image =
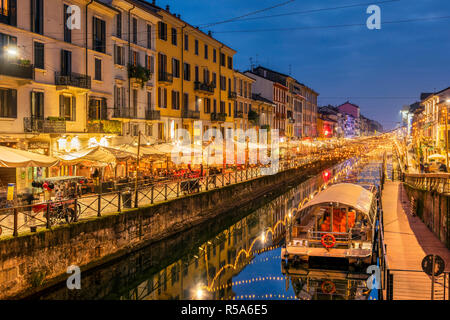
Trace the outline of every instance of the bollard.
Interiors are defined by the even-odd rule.
[[[18,236],[18,209],[16,208],[14,208],[14,226],[13,235],[14,237]]]

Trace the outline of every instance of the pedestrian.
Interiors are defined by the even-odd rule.
[[[419,166],[420,168],[420,173],[424,173],[424,168],[425,170],[424,166],[425,165],[421,162]]]
[[[24,209],[24,217],[25,223],[30,222],[33,220],[32,211],[32,205],[35,200],[39,200],[36,198],[35,197],[31,188],[27,188],[22,199],[23,199],[24,203],[26,206]]]

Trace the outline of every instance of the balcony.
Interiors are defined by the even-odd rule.
[[[234,118],[243,118],[243,111],[235,111]]]
[[[200,119],[200,111],[188,110],[184,110],[182,114],[183,119],[184,118],[193,119]]]
[[[224,122],[226,121],[226,118],[227,114],[225,113],[211,113],[211,121],[215,121]]]
[[[8,76],[25,79],[30,79],[30,80],[34,79],[34,66],[30,64],[24,63],[15,63],[5,60],[1,59],[3,60],[0,60],[0,74],[3,75]]]
[[[292,124],[296,123],[295,122],[295,119],[293,118],[288,118],[288,122]]]
[[[87,75],[83,74],[73,73],[74,72],[66,74],[68,73],[55,72],[55,84],[59,86],[69,86],[81,88],[86,89],[91,89],[91,77]]]
[[[196,81],[195,83],[194,81],[194,90],[202,92],[208,94],[213,94],[214,92],[215,85],[212,83],[205,83]]]
[[[159,72],[158,76],[158,80],[160,83],[171,84],[173,83],[173,75],[169,73],[165,72]]]
[[[87,132],[90,133],[104,133],[119,134],[120,136],[122,129],[121,122],[116,120],[89,120],[87,124]]]
[[[124,119],[136,119],[137,117],[137,110],[133,109],[118,108],[114,108],[113,117],[113,118]]]
[[[134,79],[136,81],[140,84],[142,88],[144,87],[146,83],[152,79],[152,74],[150,70],[140,65],[135,65],[129,64],[128,67],[128,76],[130,79]]]
[[[55,119],[49,118],[45,119],[41,118],[29,117],[24,117],[24,132],[29,133],[66,133],[66,122],[64,119],[56,118]]]
[[[160,115],[160,111],[158,110],[146,110],[145,117],[146,120],[160,120],[161,116]]]
[[[228,94],[228,98],[234,100],[237,98],[237,93],[234,91],[229,91]]]

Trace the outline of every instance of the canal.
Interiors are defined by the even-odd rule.
[[[315,176],[309,177],[280,196],[266,195],[254,201],[251,206],[243,208],[237,212],[215,219],[175,236],[147,247],[117,260],[82,273],[80,290],[68,290],[65,283],[58,284],[30,297],[32,299],[118,299],[122,300],[161,299],[211,299],[220,300],[283,299],[291,300],[330,299],[368,299],[369,291],[366,287],[367,274],[363,271],[350,271],[350,267],[341,262],[311,261],[310,265],[295,271],[289,270],[287,275],[280,255],[285,233],[285,225],[289,221],[293,209],[298,207],[301,202],[317,192],[324,183],[347,182],[363,184],[380,184],[384,150],[381,146],[361,159],[349,159]]]

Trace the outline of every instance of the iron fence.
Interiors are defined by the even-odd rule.
[[[212,190],[258,178],[264,175],[263,167],[248,167],[241,170],[234,170],[214,175],[210,175],[194,178],[170,180],[156,182],[140,181],[137,189],[135,181],[123,183],[115,183],[112,188],[107,188],[108,192],[93,194],[85,194],[71,200],[51,201],[0,209],[0,236],[17,236],[21,233],[37,230],[39,228],[50,228],[57,225],[76,222],[80,219],[87,219],[142,206],[150,205],[205,191]],[[306,156],[305,158],[280,161],[278,172],[300,167],[315,160],[313,156]]]

